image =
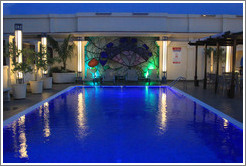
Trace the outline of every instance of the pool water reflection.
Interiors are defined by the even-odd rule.
[[[128,163],[219,163],[232,163],[243,162],[243,134],[242,130],[193,101],[171,89],[166,87],[148,87],[144,88],[140,87],[92,87],[88,88],[76,87],[50,101],[45,103],[35,110],[21,117],[9,125],[4,127],[3,134],[3,163],[19,163],[23,162],[38,163],[115,163],[119,162]]]

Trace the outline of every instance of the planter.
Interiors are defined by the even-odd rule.
[[[43,81],[42,80],[40,81],[29,81],[32,94],[33,93],[42,93],[43,89]]]
[[[56,83],[71,83],[75,82],[76,78],[76,73],[52,73],[53,78],[53,82]]]
[[[26,98],[26,92],[27,84],[14,84],[13,86],[12,84],[13,90],[13,95],[15,99],[22,99]]]
[[[43,88],[46,89],[52,89],[52,77],[46,77],[42,79],[43,81]]]
[[[3,88],[8,88],[8,66],[3,66]]]

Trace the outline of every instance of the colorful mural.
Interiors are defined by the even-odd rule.
[[[120,37],[122,38],[116,37],[88,37],[88,43],[85,49],[85,62],[86,74],[88,69],[96,69],[96,76],[102,76],[107,69],[111,69],[115,71],[115,75],[124,76],[129,68],[132,68],[136,70],[140,79],[146,77],[148,69],[159,69],[159,48],[156,43],[159,38],[151,37]]]

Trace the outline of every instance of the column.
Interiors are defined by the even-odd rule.
[[[217,93],[218,83],[218,79],[219,75],[218,77],[219,71],[219,64],[220,50],[219,52],[220,46],[218,41],[217,43],[216,46],[217,44],[216,54],[217,58],[216,73],[215,88],[215,93]]]
[[[207,47],[207,43],[205,46],[205,56],[204,54],[205,57],[204,62],[205,60],[205,64],[204,67],[205,65],[204,72],[204,78],[203,89],[206,89],[207,85],[207,56],[208,52]]]
[[[231,56],[232,58],[231,54],[231,50],[232,52],[231,46],[226,46],[226,61],[225,72],[231,72]]]
[[[195,86],[199,86],[199,81],[197,79],[197,68],[198,54],[198,45],[196,45],[195,54],[195,70],[194,83]]]
[[[159,47],[159,78],[161,81],[162,76],[163,62],[162,64],[163,60],[163,41],[156,41],[156,42]]]
[[[82,81],[85,77],[85,46],[87,45],[88,41],[86,41],[85,42],[84,37],[78,37],[77,40],[77,50],[78,48],[77,52],[78,56],[77,71],[77,75],[78,73],[77,77],[81,77],[82,79]]]
[[[43,60],[47,60],[47,53],[46,55],[47,51],[47,37],[46,33],[42,33],[41,36],[41,48],[40,48],[42,52],[43,54],[44,52],[44,55]],[[44,75],[47,75],[48,73],[48,69],[43,71],[42,71]]]
[[[230,98],[234,98],[235,88],[235,70],[236,56],[236,51],[237,43],[236,39],[234,39],[233,44],[233,51],[232,66],[232,73],[231,84],[230,88],[229,95]]]
[[[22,24],[16,24],[14,25],[15,31],[15,44],[18,51],[22,51]],[[21,52],[17,58],[17,62],[22,63],[22,55]],[[17,72],[17,79],[23,79],[23,73],[19,72],[18,74]]]
[[[163,73],[166,78],[167,70],[167,42],[168,38],[165,36],[161,38],[163,39],[159,41],[156,41],[159,47],[159,79],[161,80],[163,75]]]
[[[213,73],[214,69],[213,71],[214,67],[213,56],[214,51],[212,49],[210,59],[210,72]]]
[[[42,71],[37,71],[37,68],[35,63],[34,66],[34,76],[35,80],[39,80],[42,76]],[[40,52],[41,48],[40,49],[41,42],[39,41],[35,41],[35,52]],[[37,76],[36,74],[37,72]]]

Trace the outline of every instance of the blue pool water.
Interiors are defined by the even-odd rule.
[[[94,87],[88,88],[80,87],[76,87],[55,98],[3,128],[3,163],[18,163],[22,162],[39,163],[131,163],[219,163],[223,162],[228,163],[234,163],[243,162],[243,131],[226,120],[220,117],[188,98],[167,87]]]

